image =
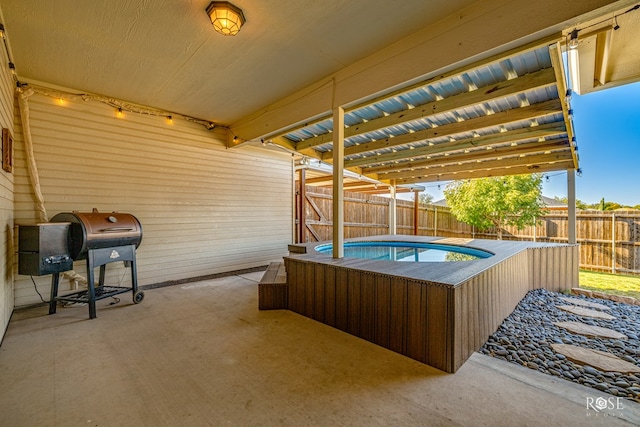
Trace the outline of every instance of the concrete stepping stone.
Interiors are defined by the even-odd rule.
[[[560,299],[572,304],[602,310],[610,310],[610,307],[601,304],[583,300],[582,299],[565,297],[560,297]]]
[[[564,305],[556,306],[556,307],[563,310],[577,315],[582,316],[597,318],[608,320],[612,320],[616,318],[606,313],[604,313],[599,311],[593,310],[587,308],[576,306]]]
[[[555,352],[562,354],[572,361],[584,365],[589,365],[599,370],[609,372],[632,373],[640,373],[640,368],[634,364],[625,361],[610,353],[589,349],[567,344],[551,344],[552,347]]]
[[[573,333],[591,337],[596,337],[616,339],[627,339],[627,336],[612,329],[589,325],[579,322],[573,322],[569,321],[567,322],[554,322],[553,324],[557,326],[568,330]]]

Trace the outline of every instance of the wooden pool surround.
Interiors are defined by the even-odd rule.
[[[415,236],[390,236],[386,235],[352,240],[357,241],[404,241],[464,245],[492,252],[494,256],[484,259],[459,262],[397,262],[348,258],[336,259],[316,252],[314,248],[318,243],[290,246],[290,255],[285,258],[288,309],[449,373],[455,372],[487,339],[510,313],[529,290],[541,288],[556,292],[560,292],[578,286],[578,245],[538,243],[534,242],[457,239]]]

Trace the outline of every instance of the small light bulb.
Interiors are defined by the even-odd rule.
[[[570,33],[570,39],[568,45],[570,50],[571,49],[575,49],[577,48],[579,43],[578,36],[578,31],[579,30],[575,29]]]
[[[566,91],[565,98],[565,102],[568,106],[570,104],[572,97],[572,89],[568,88]]]
[[[173,124],[172,116],[170,115],[168,116],[167,117],[167,124]]]
[[[116,113],[116,117],[121,118],[125,117],[124,116],[122,109],[123,108],[118,108]]]

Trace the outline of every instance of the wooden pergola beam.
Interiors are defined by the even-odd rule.
[[[556,122],[530,128],[522,128],[494,134],[451,141],[418,148],[411,150],[407,149],[381,155],[344,160],[345,167],[359,166],[365,168],[364,173],[379,172],[398,168],[398,164],[384,165],[366,168],[370,165],[403,160],[453,152],[457,151],[472,150],[477,154],[477,148],[490,147],[531,139],[546,138],[566,134],[564,122]]]
[[[421,142],[434,138],[438,138],[450,136],[463,132],[470,132],[488,127],[504,125],[519,121],[536,119],[561,112],[562,108],[558,99],[551,100],[528,106],[504,111],[459,122],[455,122],[441,126],[374,141],[345,148],[345,155],[352,155]],[[331,152],[324,152],[320,157],[326,161],[330,161]]]
[[[488,65],[499,63],[506,60],[515,55],[531,51],[537,49],[542,46],[552,44],[562,40],[562,34],[558,32],[538,40],[528,43],[471,63],[467,65],[461,66],[405,87],[388,92],[376,97],[351,106],[345,109],[345,114],[375,103],[393,98],[407,93],[418,88],[436,83],[445,79],[458,75],[475,71]],[[305,122],[304,126],[309,126],[331,119],[330,114]],[[291,128],[287,130],[280,132],[269,137],[270,140],[279,138],[291,132]]]
[[[511,80],[502,81],[492,85],[427,103],[408,110],[404,110],[352,126],[345,129],[345,138],[398,125],[430,116],[460,109],[502,98],[519,94],[531,90],[555,84],[556,78],[553,68],[542,69],[542,70],[524,75]],[[324,134],[295,143],[297,151],[328,143],[332,141],[332,134]]]
[[[320,176],[312,178],[307,178],[305,182],[309,185],[313,185],[327,182],[331,183],[333,179],[332,175],[328,175],[324,176]]]
[[[412,171],[396,172],[377,176],[382,180],[390,180],[394,179],[398,182],[410,178],[419,180],[415,182],[427,181],[431,181],[433,176],[441,176],[444,172],[448,173],[473,172],[480,170],[496,169],[501,168],[527,166],[568,161],[572,159],[571,153],[568,149],[562,150],[564,151],[541,154],[537,151],[533,154],[517,156],[499,160],[495,159],[491,160],[458,164],[454,163],[444,164],[439,165]]]
[[[409,178],[396,181],[399,184],[412,184],[418,182],[432,182],[471,179],[489,177],[495,177],[524,174],[541,173],[571,169],[573,162],[570,160],[552,164],[540,165],[526,165],[508,168],[499,168],[488,170],[477,170],[465,172],[453,173],[444,173],[440,175],[436,175],[432,176],[428,179],[420,178],[421,179]]]
[[[563,77],[565,74],[560,44],[559,42],[549,47],[551,60],[557,79],[557,88],[561,101],[563,116],[566,123],[571,123],[573,119],[569,117],[569,106],[565,95],[567,92],[567,88]],[[578,156],[575,150],[575,145],[571,143],[571,150],[574,163],[573,168],[578,169]],[[567,131],[570,142],[574,140],[573,128],[569,125]]]

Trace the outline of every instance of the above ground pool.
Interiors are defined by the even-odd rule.
[[[379,235],[345,241],[345,257],[333,259],[331,242],[312,242],[289,245],[289,256],[284,258],[285,288],[268,285],[258,288],[262,299],[270,298],[280,304],[273,309],[285,308],[444,371],[453,373],[475,352],[479,350],[529,290],[543,287],[552,292],[563,292],[578,286],[579,245],[518,241],[505,241],[429,236]],[[472,261],[450,262],[424,262],[469,259],[470,255],[477,257]],[[419,261],[423,262],[395,262],[388,260]]]
[[[483,258],[487,258],[493,255],[491,252],[473,248],[460,246],[426,243],[395,241],[360,241],[344,243],[344,257],[357,258],[376,260],[386,260],[412,262],[435,262],[468,261]],[[324,254],[332,254],[332,244],[324,244],[315,247],[315,250]]]

